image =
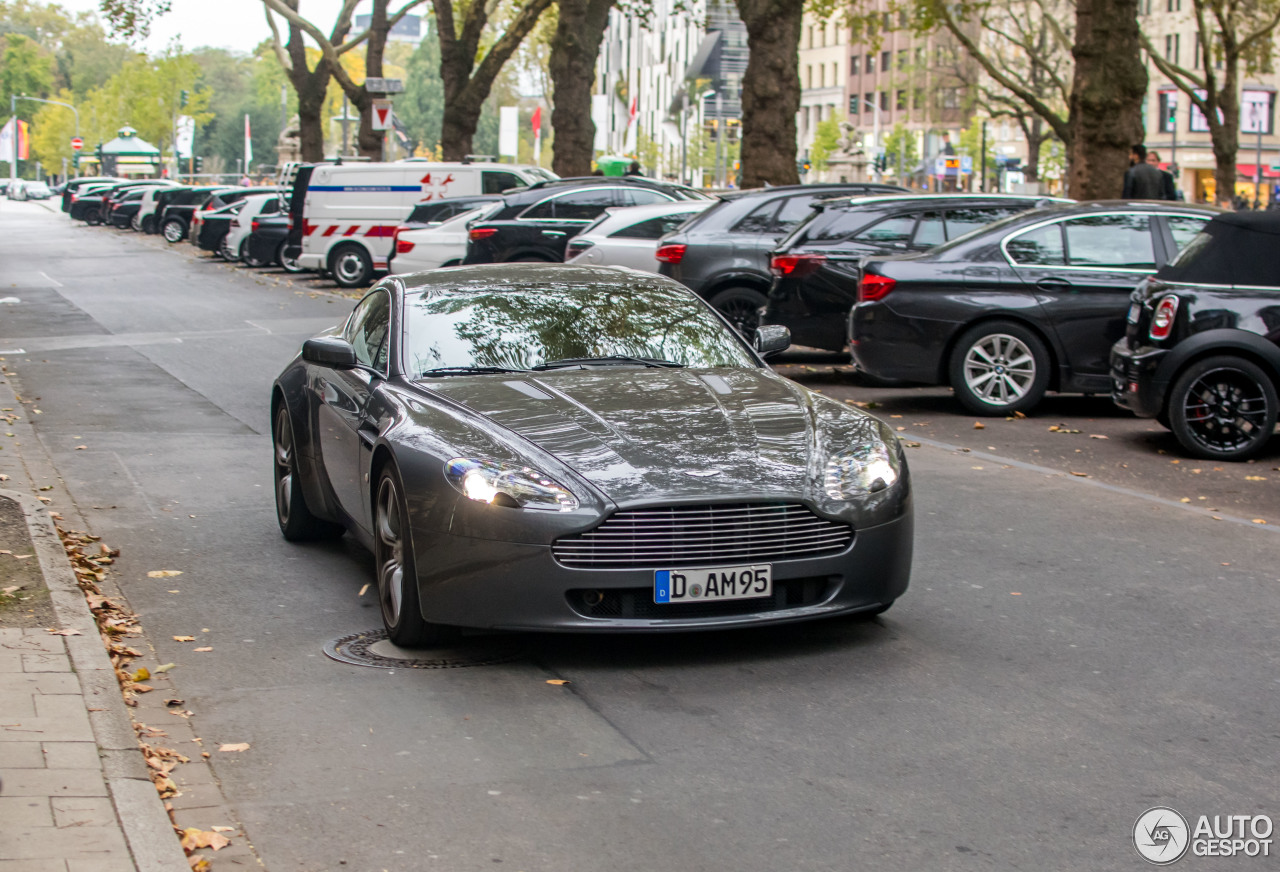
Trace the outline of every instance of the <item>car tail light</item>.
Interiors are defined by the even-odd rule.
[[[868,272],[864,272],[859,283],[858,300],[862,302],[880,300],[890,293],[896,284],[896,280]]]
[[[590,248],[594,246],[594,243],[588,240],[576,240],[569,243],[566,252],[565,258],[566,262],[578,256]]]
[[[684,256],[687,250],[687,245],[683,244],[667,244],[659,247],[655,254],[656,259],[663,262],[675,264],[681,263]]]
[[[415,243],[397,238],[395,242],[395,249],[396,253],[401,254],[411,252],[415,247]]]
[[[1149,332],[1151,339],[1158,341],[1167,339],[1173,330],[1179,303],[1179,297],[1172,295],[1166,295],[1158,302],[1153,315]]]
[[[791,254],[787,255],[776,255],[771,260],[770,268],[773,275],[801,277],[813,273],[827,260],[826,256],[814,254]]]
[[[468,235],[470,240],[475,241],[490,238],[498,232],[496,228],[479,227],[470,229]]]
[[[251,233],[257,233],[259,230],[260,222],[256,219],[251,222]]]

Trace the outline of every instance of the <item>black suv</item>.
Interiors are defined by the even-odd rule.
[[[1241,460],[1264,453],[1276,427],[1280,380],[1280,260],[1273,255],[1280,247],[1280,215],[1270,211],[1219,214],[1182,250],[1178,257],[1136,288],[1131,297],[1125,336],[1111,348],[1111,366],[1114,402],[1142,417],[1153,417],[1171,429],[1182,446],[1193,455],[1220,460]]]
[[[795,344],[837,351],[846,347],[848,314],[857,300],[860,275],[859,260],[865,256],[922,252],[977,228],[1049,203],[1071,202],[1034,196],[987,194],[927,194],[910,196],[845,198],[815,202],[809,217],[775,248],[769,265],[774,277],[760,323],[788,326]]]
[[[811,205],[823,199],[875,194],[907,193],[906,188],[872,183],[841,183],[784,186],[726,194],[721,200],[660,240],[656,252],[659,273],[677,280],[719,309],[745,336],[756,328],[758,311],[765,303],[772,279],[769,269],[770,253],[781,239],[811,215]]]
[[[182,241],[188,236],[195,213],[210,204],[213,196],[219,192],[237,190],[230,186],[203,186],[185,189],[166,202],[162,211],[158,212],[157,226],[167,242],[174,243]]]
[[[636,177],[583,177],[541,182],[524,189],[503,195],[504,205],[492,218],[472,225],[465,264],[517,262],[562,262],[569,239],[590,224],[608,208],[641,205],[675,200],[708,199],[707,195],[688,187]]]

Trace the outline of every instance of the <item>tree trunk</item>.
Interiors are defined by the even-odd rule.
[[[301,160],[311,162],[324,160],[324,134],[322,118],[323,105],[331,72],[328,62],[322,56],[313,71],[308,68],[306,49],[302,30],[295,24],[290,24],[287,48],[291,64],[288,75],[298,98],[300,148]],[[288,0],[288,5],[296,11],[298,7],[298,0]]]
[[[1137,20],[1138,0],[1077,0],[1077,26],[1074,45],[1075,71],[1071,97],[1068,190],[1070,196],[1077,199],[1115,199],[1121,195],[1130,146],[1143,140],[1141,107],[1149,78],[1141,59],[1141,44]]]
[[[1215,200],[1218,205],[1232,206],[1235,196],[1240,128],[1240,100],[1237,64],[1228,56],[1221,86],[1216,95],[1216,106],[1209,106],[1221,113],[1222,119],[1220,123],[1213,116],[1215,112],[1206,114],[1209,123],[1212,146],[1215,158]]]
[[[800,183],[797,166],[796,117],[799,108],[801,87],[798,72],[798,53],[804,4],[802,0],[737,0],[737,6],[748,33],[749,60],[742,83],[741,188]]]
[[[1040,182],[1040,151],[1047,138],[1043,131],[1043,120],[1037,116],[1032,116],[1029,130],[1023,130],[1028,146],[1028,160],[1024,175],[1025,179],[1030,182]]]
[[[564,177],[590,175],[594,151],[595,126],[591,110],[591,94],[595,76],[595,66],[603,36],[614,0],[559,0],[557,27],[552,39],[549,66],[553,97],[551,124],[555,134],[552,170],[557,174]]]

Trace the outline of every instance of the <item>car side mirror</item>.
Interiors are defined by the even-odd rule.
[[[342,368],[354,367],[357,363],[355,351],[351,344],[342,338],[334,336],[328,336],[308,339],[302,345],[302,357],[305,361],[321,365]]]
[[[789,348],[791,344],[791,335],[789,330],[786,326],[778,325],[764,325],[757,329],[754,338],[754,348],[763,357],[767,358],[782,352]]]

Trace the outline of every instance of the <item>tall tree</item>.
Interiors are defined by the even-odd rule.
[[[741,188],[798,183],[796,117],[800,105],[799,46],[805,0],[736,0],[740,17],[747,27],[749,59],[742,83]]]
[[[459,1],[455,11],[454,0],[431,0],[436,16],[436,30],[440,44],[441,64],[440,70],[444,93],[441,139],[442,156],[446,160],[461,160],[471,151],[481,111],[499,73],[550,4],[552,0],[520,0],[503,31],[481,56],[481,42],[493,11],[485,0]]]
[[[1280,23],[1280,3],[1275,0],[1253,0],[1247,3],[1236,0],[1192,0],[1198,38],[1196,70],[1189,70],[1158,51],[1144,33],[1142,43],[1153,63],[1189,100],[1202,114],[1207,123],[1215,157],[1215,198],[1220,203],[1230,203],[1234,194],[1237,175],[1236,164],[1240,130],[1240,80],[1242,69],[1248,76],[1270,69],[1276,28]]]
[[[1076,31],[1073,49],[1075,68],[1070,104],[1070,137],[1068,143],[1068,191],[1075,199],[1102,199],[1118,197],[1122,190],[1130,146],[1143,140],[1142,105],[1149,79],[1141,55],[1141,38],[1137,20],[1138,0],[1076,0]]]
[[[556,28],[552,37],[548,65],[553,89],[551,123],[555,135],[552,170],[562,177],[589,175],[594,153],[595,125],[592,117],[591,94],[595,78],[595,67],[610,11],[616,0],[558,0]]]
[[[131,41],[144,39],[149,35],[152,22],[158,17],[170,11],[172,0],[99,0],[99,8],[117,35]]]

